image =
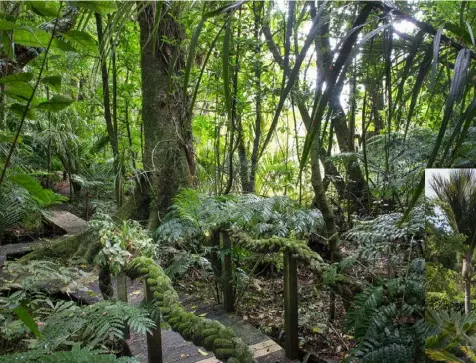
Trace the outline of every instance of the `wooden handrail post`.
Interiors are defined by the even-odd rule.
[[[160,317],[160,313],[155,322],[156,326],[151,333],[147,333],[147,341],[148,363],[163,363],[162,352],[161,330]],[[153,294],[148,285],[147,282],[144,282],[145,298],[146,302],[150,302],[153,301]]]
[[[232,259],[231,250],[232,246],[230,238],[227,232],[220,231],[220,245],[222,249],[226,250],[224,257],[222,273],[223,294],[223,298],[224,308],[227,313],[234,312],[234,305],[233,272]]]
[[[299,358],[298,324],[298,300],[297,277],[297,265],[296,260],[290,253],[286,252],[284,254],[284,298],[285,314],[284,319],[285,341],[285,349],[286,357],[291,360]]]
[[[121,273],[117,276],[116,281],[117,296],[118,300],[125,302],[127,304],[128,300],[127,279],[126,275],[122,273]],[[130,337],[130,333],[129,328],[126,324],[126,326],[124,330],[124,339],[129,339]]]

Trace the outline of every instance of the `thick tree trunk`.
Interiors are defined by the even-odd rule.
[[[195,170],[192,144],[191,119],[187,113],[188,108],[187,99],[179,90],[169,89],[169,72],[178,73],[184,66],[184,56],[177,45],[183,37],[182,27],[175,21],[177,14],[170,13],[179,6],[173,3],[169,5],[169,9],[163,9],[168,5],[162,4],[162,18],[159,23],[155,47],[153,42],[154,22],[156,14],[156,4],[152,3],[139,16],[141,55],[142,85],[142,113],[144,137],[144,152],[143,165],[149,176],[152,194],[150,199],[148,228],[155,229],[158,225],[160,220],[167,212],[172,203],[172,198],[176,195],[180,188],[191,186]],[[172,45],[161,40],[165,38],[174,40]]]

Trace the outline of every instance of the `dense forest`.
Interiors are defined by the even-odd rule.
[[[476,5],[470,1],[237,1],[0,1],[0,349],[0,362],[219,362],[236,363],[301,361],[305,363],[362,362],[372,363],[476,362],[476,299],[471,294],[476,233],[476,107]]]

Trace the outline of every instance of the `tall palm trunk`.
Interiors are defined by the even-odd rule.
[[[465,256],[463,259],[462,274],[464,279],[465,285],[464,290],[465,288],[465,314],[470,314],[472,309],[471,302],[471,286],[472,264],[472,253],[470,250]]]

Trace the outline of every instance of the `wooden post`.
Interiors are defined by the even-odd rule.
[[[116,282],[117,296],[118,300],[125,302],[127,304],[128,300],[127,279],[126,275],[122,273],[117,276]],[[124,339],[129,339],[130,337],[129,327],[126,325],[124,332]]]
[[[297,266],[296,259],[292,257],[289,253],[285,252],[284,255],[284,295],[285,315],[284,319],[285,341],[285,349],[286,357],[291,360],[299,358],[298,324],[298,301],[297,278]]]
[[[218,252],[220,245],[220,234],[217,230],[213,230],[210,239],[211,252],[210,253],[210,261],[215,278],[214,282],[214,286],[215,290],[217,303],[221,305],[221,293],[220,284],[222,273],[222,268],[219,257]]]
[[[163,363],[162,354],[161,329],[160,322],[160,313],[156,321],[156,326],[151,333],[147,333],[147,345],[148,359],[148,363]],[[145,292],[145,301],[149,302],[153,301],[153,294],[148,285],[146,281],[144,284]]]
[[[222,272],[223,296],[224,309],[227,313],[234,312],[233,279],[233,271],[231,251],[231,242],[228,233],[220,230],[220,245],[222,249],[226,250],[224,257],[223,267]]]

